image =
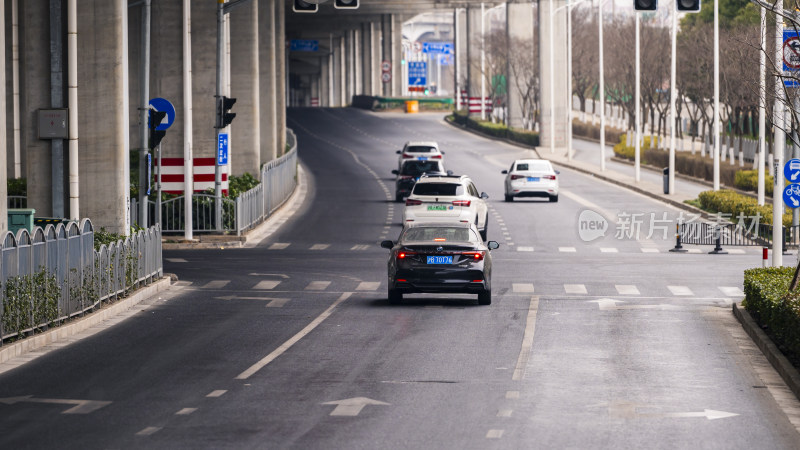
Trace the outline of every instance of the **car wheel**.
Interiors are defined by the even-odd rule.
[[[388,300],[390,304],[397,304],[401,302],[403,297],[402,293],[394,289],[389,289],[388,292]]]
[[[550,196],[549,198],[549,202],[558,202],[558,196],[557,194],[553,196]]]
[[[403,202],[403,198],[404,198],[402,194],[396,194],[396,196],[395,201],[399,203]]]
[[[483,241],[487,241],[488,231],[488,213],[485,219],[485,224],[483,230],[480,231],[480,235]]]
[[[478,304],[481,305],[490,305],[491,303],[491,292],[490,290],[486,290],[484,291],[479,293],[478,296]]]
[[[510,194],[505,194],[505,201],[508,202],[513,202],[514,199],[513,196],[509,195]]]

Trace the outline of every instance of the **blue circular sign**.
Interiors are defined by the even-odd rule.
[[[800,185],[796,184],[790,184],[786,186],[783,192],[783,199],[785,204],[790,208],[796,208],[800,207]]]
[[[800,159],[791,159],[787,161],[784,167],[784,175],[787,180],[791,183],[800,183]]]
[[[156,130],[165,130],[169,128],[173,123],[175,119],[176,112],[174,106],[168,100],[161,98],[154,98],[150,100],[149,104],[154,110],[162,112],[166,112],[167,114],[165,118],[156,128]]]

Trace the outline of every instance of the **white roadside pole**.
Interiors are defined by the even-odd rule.
[[[553,18],[555,13],[554,6],[555,0],[550,0],[549,4],[550,8],[549,27],[549,38],[550,80],[550,150],[551,154],[555,153],[554,139],[555,137],[555,112],[554,108],[555,102],[555,91],[554,86],[555,82],[554,77],[554,34],[553,30],[554,22]]]
[[[481,6],[481,92],[480,107],[481,119],[482,121],[486,120],[485,103],[485,96],[486,98],[485,89],[485,77],[486,79],[485,70],[485,31],[484,18],[485,12],[484,8],[484,4],[482,1]]]
[[[774,177],[773,204],[773,246],[772,266],[777,267],[782,266],[782,246],[783,229],[782,225],[783,207],[782,201],[783,183],[782,169],[784,156],[785,140],[785,93],[782,78],[779,73],[775,80],[775,88],[776,98],[774,104],[774,165],[772,169]],[[776,15],[775,50],[775,58],[776,64],[783,60],[783,17]]]
[[[719,13],[718,0],[714,0],[714,108],[713,112],[714,116],[714,148],[713,153],[713,190],[717,192],[720,188],[720,174],[719,170],[720,146],[720,132],[719,89]]]
[[[766,105],[766,46],[767,42],[766,17],[766,10],[762,5],[760,13],[761,14],[760,29],[760,71],[759,94],[759,120],[758,124],[759,130],[759,150],[757,158],[758,174],[758,181],[757,196],[759,205],[765,205],[765,160],[766,152],[765,148],[766,144],[765,136],[766,132],[765,127]]]
[[[676,47],[677,25],[677,17],[678,13],[677,9],[673,9],[672,14],[671,45],[671,71],[670,94],[670,145],[668,171],[668,195],[675,195],[675,169],[676,111]]]
[[[603,51],[603,1],[601,0],[598,4],[598,22],[599,44],[599,94],[601,103],[600,112],[600,121],[601,125],[600,136],[600,155],[601,163],[600,165],[601,171],[605,171],[605,105],[604,74]]]
[[[571,13],[573,5],[571,5],[571,1],[567,0],[567,56],[568,88],[567,93],[568,97],[567,120],[567,155],[568,161],[572,161],[573,151],[572,147],[573,121],[573,116],[572,112],[573,108],[573,99],[572,68],[572,26]],[[579,3],[583,0],[579,0],[575,5]]]
[[[640,182],[640,171],[641,131],[641,102],[640,79],[640,16],[637,12],[635,15],[635,144],[634,169],[636,182]]]

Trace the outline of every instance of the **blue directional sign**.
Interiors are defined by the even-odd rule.
[[[149,105],[154,109],[161,112],[166,112],[167,114],[165,118],[155,129],[162,131],[168,129],[173,123],[175,119],[176,113],[174,106],[168,100],[161,98],[154,98],[149,101]]]
[[[427,86],[427,62],[421,61],[410,61],[408,64],[408,86]]]
[[[785,204],[790,208],[796,208],[800,207],[800,185],[796,184],[790,184],[783,190],[783,199]]]
[[[784,170],[783,169],[784,177],[791,183],[800,183],[800,159],[791,159],[785,163]]]
[[[318,40],[310,40],[296,39],[292,39],[290,43],[290,50],[300,52],[317,52],[319,49],[319,44]]]
[[[152,155],[151,153],[147,153],[147,188],[146,195],[150,196],[151,190],[152,168]]]
[[[228,141],[228,134],[224,133],[220,133],[218,136],[218,163],[220,166],[228,164],[228,147],[229,149]]]
[[[423,42],[422,47],[422,53],[440,54],[444,54],[449,55],[453,53],[453,44],[449,42]]]

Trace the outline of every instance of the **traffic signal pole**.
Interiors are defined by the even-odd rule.
[[[219,109],[219,103],[223,95],[223,79],[222,75],[223,71],[224,49],[224,6],[225,0],[218,0],[217,17],[217,50],[216,73],[216,89],[217,121],[216,127],[217,135],[215,151],[215,228],[217,232],[222,232],[222,192],[221,167],[219,161],[219,134],[223,132],[221,121],[221,112]]]
[[[140,116],[140,123],[141,141],[139,159],[139,191],[138,195],[139,209],[139,226],[146,229],[149,225],[148,216],[148,189],[150,182],[148,175],[148,163],[149,147],[148,143],[149,131],[148,121],[149,107],[149,83],[150,61],[150,32],[151,0],[145,0],[142,8],[142,29],[141,44],[142,52],[140,58],[140,106],[139,110]],[[159,167],[159,178],[162,176]]]
[[[774,104],[774,164],[772,168],[774,177],[773,198],[773,234],[772,239],[773,249],[772,266],[777,267],[782,266],[783,240],[783,228],[782,224],[783,208],[783,175],[782,170],[785,145],[785,92],[782,78],[779,73],[775,78],[775,92],[776,98]],[[783,60],[783,19],[782,15],[776,15],[775,47],[775,59],[777,65]]]

